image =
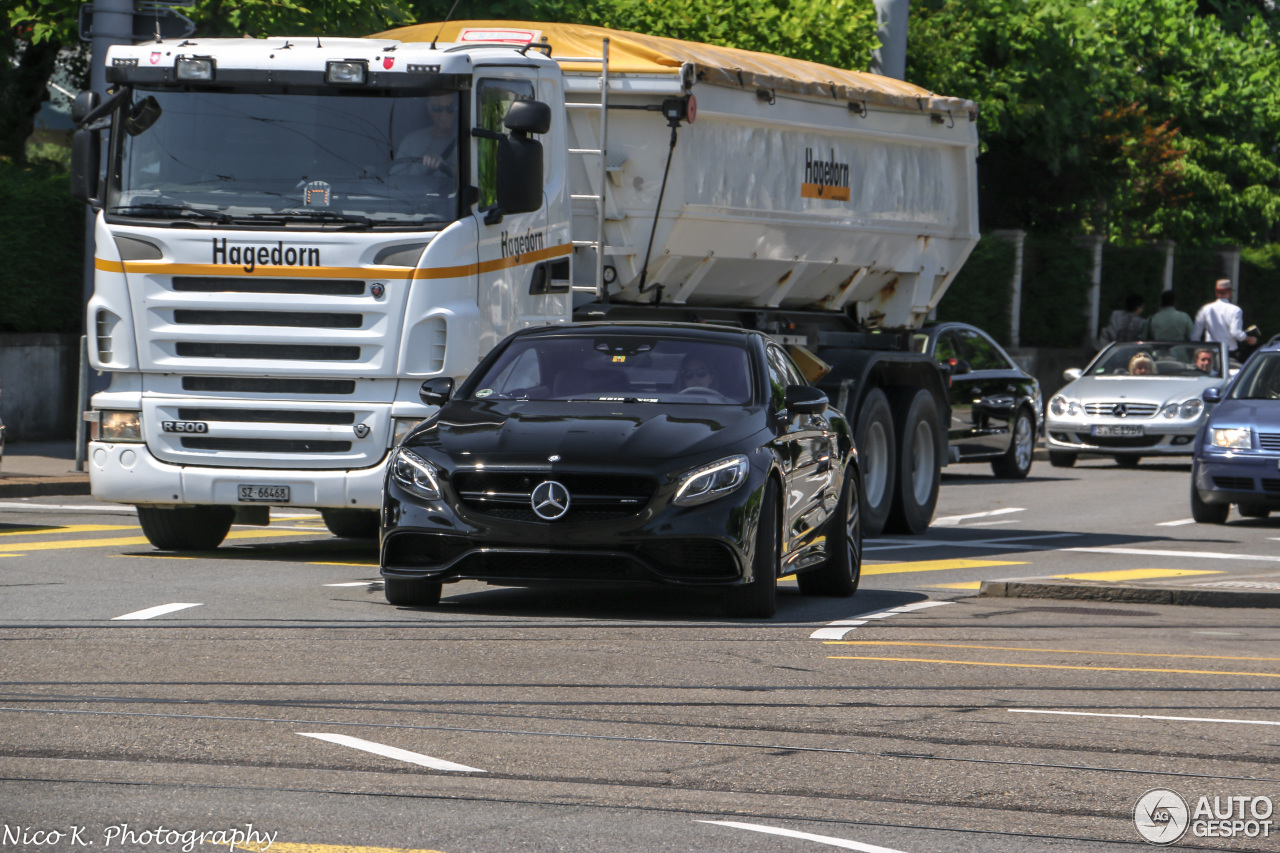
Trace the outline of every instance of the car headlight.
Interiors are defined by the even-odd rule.
[[[1077,416],[1083,411],[1079,401],[1059,395],[1053,398],[1050,402],[1049,407],[1051,414],[1058,416]]]
[[[1204,409],[1204,405],[1201,399],[1197,398],[1192,398],[1182,403],[1180,407],[1179,413],[1181,417],[1190,419],[1198,417]]]
[[[733,492],[745,482],[749,464],[746,455],[737,455],[695,469],[680,476],[679,487],[673,502],[678,505],[688,506],[700,504],[713,500]]]
[[[88,418],[90,423],[90,440],[130,443],[139,443],[144,441],[140,411],[132,411],[101,410],[92,413],[97,418]]]
[[[1236,449],[1251,449],[1251,428],[1211,428],[1210,433],[1210,442],[1214,447]]]
[[[399,485],[419,496],[429,500],[438,500],[441,496],[437,473],[431,464],[408,448],[398,448],[392,462],[392,476]]]
[[[422,420],[418,418],[395,418],[393,421],[393,426],[392,447],[398,447],[411,430]]]

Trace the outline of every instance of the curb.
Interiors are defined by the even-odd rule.
[[[8,481],[0,479],[0,498],[50,496],[66,495],[70,496],[91,494],[88,477],[84,476],[60,478],[43,477],[39,478],[25,478]]]
[[[1049,579],[1030,579],[982,582],[978,595],[982,597],[1037,598],[1071,600],[1088,600],[1207,607],[1280,608],[1280,591],[1206,589],[1079,583],[1064,583]]]

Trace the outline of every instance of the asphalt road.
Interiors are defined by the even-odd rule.
[[[862,588],[854,599],[809,599],[784,582],[778,617],[768,622],[726,620],[715,598],[647,588],[500,589],[467,582],[449,587],[438,610],[396,609],[381,597],[372,545],[333,539],[309,513],[278,513],[270,528],[239,527],[218,552],[161,556],[145,543],[134,516],[82,497],[0,501],[0,850],[213,850],[253,831],[257,842],[237,849],[332,853],[343,850],[532,851],[1096,851],[1143,847],[1133,810],[1146,791],[1165,788],[1185,801],[1190,824],[1178,847],[1215,850],[1279,850],[1280,826],[1263,838],[1264,803],[1280,801],[1280,623],[1274,611],[976,597],[981,579],[1104,573],[1201,573],[1208,584],[1280,569],[1280,519],[1207,527],[1189,523],[1186,464],[1151,464],[1132,471],[1099,459],[1064,471],[1039,462],[1026,482],[996,481],[983,466],[956,466],[946,475],[935,524],[928,537],[869,540]],[[1238,838],[1196,837],[1213,806],[1245,813]],[[1141,811],[1150,832],[1163,832],[1171,799],[1161,793]]]

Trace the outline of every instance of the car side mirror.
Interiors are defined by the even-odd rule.
[[[1068,382],[1072,382],[1080,378],[1082,374],[1081,368],[1069,368],[1063,371],[1063,379]]]
[[[443,406],[448,400],[454,388],[454,379],[449,377],[429,379],[423,382],[420,388],[419,395],[423,403],[432,406]]]
[[[1204,389],[1201,395],[1203,401],[1207,403],[1219,403],[1222,399],[1222,389],[1218,387],[1211,387]]]
[[[785,408],[793,414],[812,415],[818,415],[824,412],[829,404],[826,394],[819,389],[812,386],[802,385],[788,385],[785,390],[784,399]]]

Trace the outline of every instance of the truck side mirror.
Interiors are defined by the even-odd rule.
[[[419,393],[420,398],[424,404],[431,406],[443,406],[453,391],[454,381],[452,377],[443,377],[426,380],[422,383]]]
[[[505,114],[503,124],[509,130],[518,134],[544,134],[549,131],[551,124],[551,114],[550,107],[545,103],[533,100],[519,100],[512,103]]]
[[[73,197],[96,208],[100,206],[97,196],[100,162],[100,140],[97,132],[85,130],[78,130],[73,134],[70,170],[71,193]]]
[[[519,134],[514,134],[498,142],[497,163],[497,206],[505,214],[527,213],[540,210],[543,200],[543,149],[540,142]]]
[[[83,122],[84,118],[94,109],[99,105],[99,96],[97,92],[89,90],[80,92],[74,99],[71,109],[71,115],[72,121],[78,125]]]

